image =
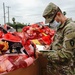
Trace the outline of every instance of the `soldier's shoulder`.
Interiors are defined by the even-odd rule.
[[[75,26],[75,22],[73,21],[72,21],[68,23],[67,26]]]
[[[69,30],[74,29],[75,31],[75,22],[73,21],[72,21],[67,24],[66,25],[64,28],[65,29],[71,29]]]
[[[69,33],[75,32],[75,22],[71,21],[70,22],[66,24],[62,31],[63,31],[64,35],[68,34]]]

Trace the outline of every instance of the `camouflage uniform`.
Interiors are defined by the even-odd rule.
[[[75,59],[74,60],[75,56],[75,24],[71,19],[67,19],[64,24],[60,25],[58,28],[56,33],[54,37],[54,41],[51,46],[52,46],[52,50],[51,50],[48,52],[43,52],[43,56],[47,57],[48,61],[47,68],[47,72],[51,75],[75,75],[75,67],[74,63]]]

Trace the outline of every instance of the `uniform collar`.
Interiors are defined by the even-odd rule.
[[[57,30],[61,29],[67,24],[71,21],[73,20],[71,18],[67,18],[67,19],[64,23],[59,26]]]

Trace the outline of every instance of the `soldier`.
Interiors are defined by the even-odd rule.
[[[75,68],[74,64],[75,58],[74,60],[75,56],[75,23],[71,20],[73,19],[68,18],[65,16],[64,15],[61,10],[58,6],[51,2],[45,9],[43,15],[43,16],[45,19],[45,23],[49,23],[52,28],[56,29],[56,34],[54,35],[54,39],[52,44],[51,45],[51,50],[47,52],[38,52],[38,55],[41,54],[45,57],[47,57],[48,62],[47,67],[47,72],[51,75],[75,75]]]

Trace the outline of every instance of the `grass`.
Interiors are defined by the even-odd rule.
[[[19,32],[21,32],[23,30],[19,28],[18,31]]]

